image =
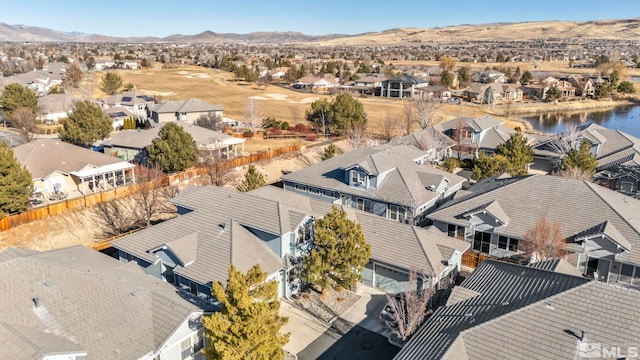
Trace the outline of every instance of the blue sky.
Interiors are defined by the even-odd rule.
[[[312,35],[335,33],[354,34],[400,27],[418,27],[427,28],[453,25],[548,20],[560,20],[581,21],[640,17],[640,2],[636,0],[621,1],[585,0],[580,1],[568,0],[472,0],[443,1],[413,0],[396,1],[390,0],[326,0],[318,1],[296,0],[244,0],[228,1],[160,0],[156,1],[122,0],[93,1],[89,0],[15,0],[4,1],[0,8],[0,22],[44,27],[64,31],[75,31],[113,36],[165,36],[178,33],[192,35],[207,30],[218,32],[247,33],[257,31],[297,31]]]

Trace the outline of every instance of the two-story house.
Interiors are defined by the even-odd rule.
[[[102,100],[101,104],[103,108],[119,107],[123,107],[133,114],[138,118],[143,119],[147,119],[147,107],[154,106],[154,97],[152,96],[141,93],[136,90],[130,90],[109,97]]]
[[[385,76],[382,74],[377,74],[374,73],[370,74],[356,74],[360,77],[357,80],[349,81],[339,87],[341,90],[348,91],[354,93],[364,94],[371,95],[379,95],[381,86],[383,81],[385,80]]]
[[[426,164],[429,153],[410,145],[385,145],[375,148],[360,148],[298,171],[282,176],[284,188],[317,199],[359,209],[387,218],[409,223],[419,223],[427,212],[460,189],[465,179],[461,177],[433,167]]]
[[[491,178],[477,184],[453,200],[432,212],[428,217],[438,229],[471,244],[473,251],[501,258],[522,254],[524,250],[523,243],[527,231],[534,228],[544,215],[549,223],[558,223],[567,244],[567,260],[586,276],[591,276],[600,281],[627,286],[640,286],[640,201],[587,181],[583,181],[547,175],[532,175],[512,178]]]
[[[405,98],[410,98],[416,96],[418,89],[428,86],[428,81],[413,76],[404,74],[406,75],[400,75],[393,78],[382,81],[380,96],[384,97]]]

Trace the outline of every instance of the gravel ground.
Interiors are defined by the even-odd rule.
[[[294,300],[296,305],[304,309],[318,318],[328,323],[330,323],[347,310],[353,306],[360,296],[348,290],[343,290],[339,292],[330,288],[325,290],[326,296],[323,297],[320,290],[309,288],[303,292],[301,296]]]

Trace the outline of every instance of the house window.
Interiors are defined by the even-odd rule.
[[[395,220],[402,222],[404,221],[406,216],[405,209],[402,207],[395,205],[390,205],[389,208],[389,218]]]
[[[630,193],[634,191],[633,187],[633,183],[628,181],[622,181],[621,184],[620,191]]]
[[[356,171],[351,171],[351,179],[352,185],[359,185],[363,186],[366,185],[366,175],[360,172]]]
[[[499,236],[498,241],[498,248],[507,250],[506,249],[508,248],[508,242],[509,238],[505,236]]]
[[[463,226],[459,226],[451,224],[448,224],[448,236],[461,240],[464,240],[465,229]]]
[[[633,277],[634,270],[634,266],[626,264],[622,264],[619,280],[617,281],[621,282],[628,283],[630,284]]]
[[[639,271],[636,267],[635,272],[635,273],[633,277],[633,285],[640,285],[640,269]]]
[[[187,338],[181,342],[180,345],[181,358],[182,360],[187,359],[191,356],[191,339]]]
[[[323,190],[323,196],[328,197],[333,197],[333,191],[327,190]]]
[[[309,193],[313,194],[318,195],[320,194],[320,190],[317,188],[309,187],[308,189]]]
[[[305,185],[297,184],[295,186],[296,191],[297,190],[302,191],[306,191],[306,187]]]
[[[517,252],[519,249],[519,241],[520,240],[511,238],[509,242],[509,251],[513,252]]]
[[[364,210],[364,199],[360,198],[357,198],[356,203],[356,208],[360,210]]]
[[[482,232],[478,231],[479,232],[475,232],[474,237],[473,249],[488,254],[490,251],[491,233]]]

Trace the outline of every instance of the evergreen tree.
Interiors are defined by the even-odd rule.
[[[504,143],[497,146],[496,151],[496,155],[503,155],[508,161],[509,165],[506,171],[512,176],[517,176],[526,175],[528,172],[527,165],[533,161],[533,149],[528,145],[525,137],[519,128],[516,128],[516,133],[512,134],[510,138]]]
[[[471,79],[470,72],[469,74],[469,69],[467,66],[463,66],[458,72],[458,78],[461,84],[462,83],[466,83],[470,81]]]
[[[229,277],[225,286],[219,281],[214,282],[212,293],[221,304],[221,311],[204,318],[205,336],[208,340],[203,352],[207,359],[239,360],[248,359],[263,360],[284,359],[284,353],[282,347],[288,342],[289,334],[280,333],[281,328],[287,323],[288,319],[279,315],[278,282],[274,281],[265,282],[268,274],[262,271],[260,265],[255,265],[244,275],[231,264],[229,270]]]
[[[328,287],[338,288],[351,286],[361,279],[361,274],[364,266],[370,259],[370,245],[366,242],[360,224],[347,218],[346,211],[333,207],[332,211],[320,219],[314,221],[314,247],[303,265],[303,276],[306,281],[320,286],[323,291]]]
[[[107,72],[102,78],[101,90],[108,95],[115,95],[122,86],[123,84],[121,77],[116,73],[111,72]]]
[[[569,168],[577,168],[583,170],[584,172],[592,174],[595,173],[597,166],[597,160],[596,155],[591,152],[591,144],[587,141],[582,141],[580,145],[578,150],[574,149],[570,150],[570,151],[564,159],[563,164],[563,169],[565,170]]]
[[[59,131],[59,136],[62,141],[81,146],[88,146],[92,144],[97,140],[106,138],[110,133],[112,129],[112,119],[107,116],[98,105],[93,104],[91,101],[86,100],[77,103]]]
[[[305,113],[307,120],[313,123],[314,128],[318,131],[325,131],[325,133],[341,136],[351,129],[356,126],[366,126],[368,120],[362,104],[351,95],[347,93],[341,93],[332,100],[328,101],[324,99],[314,101]]]
[[[305,116],[308,121],[312,122],[314,128],[316,132],[323,132],[323,135],[326,135],[326,131],[329,127],[332,121],[330,117],[331,115],[330,102],[326,99],[322,99],[312,102],[310,109],[305,110]]]
[[[551,101],[560,99],[562,97],[562,93],[556,86],[552,86],[547,90],[546,94],[546,98]]]
[[[451,87],[453,84],[454,78],[452,74],[447,70],[444,70],[441,75],[441,81],[443,85],[447,87]]]
[[[506,172],[509,166],[508,159],[502,155],[496,155],[492,156],[488,155],[483,152],[480,152],[478,157],[479,158],[475,159],[473,171],[475,178],[479,181],[489,177],[496,176],[500,175]]]
[[[25,210],[31,196],[33,189],[32,177],[28,170],[17,161],[11,148],[4,142],[0,142],[0,217],[10,214],[21,212]]]
[[[337,146],[336,148],[335,144],[329,144],[324,150],[321,156],[321,158],[323,161],[335,157],[337,153]]]
[[[527,69],[522,75],[520,79],[520,83],[525,84],[526,84],[533,79],[532,75]]]
[[[198,152],[196,144],[191,135],[181,126],[176,123],[170,122],[162,127],[157,136],[147,148],[149,162],[158,166],[166,173],[180,172],[194,165],[198,157]]]
[[[266,182],[262,173],[260,173],[256,167],[252,163],[248,169],[243,180],[239,186],[238,184],[237,190],[241,192],[246,192],[265,186]]]
[[[6,86],[0,97],[0,107],[3,107],[6,114],[10,117],[14,110],[21,108],[28,108],[32,110],[33,114],[36,114],[39,110],[37,97],[34,91],[17,83],[13,83]]]
[[[633,83],[629,81],[622,81],[617,87],[617,91],[622,94],[631,94],[635,93],[635,89]]]

